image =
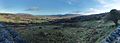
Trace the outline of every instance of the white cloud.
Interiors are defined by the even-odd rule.
[[[108,12],[112,9],[115,9],[120,10],[120,1],[119,3],[120,0],[94,0],[96,1],[102,5],[102,6],[95,8],[90,8],[86,11],[81,13],[87,15],[93,14],[96,14],[101,13]]]
[[[85,11],[83,12],[77,12],[77,14],[84,14],[85,15],[96,14],[108,12],[112,9],[115,9],[120,10],[120,0],[93,0],[99,3],[101,4],[95,8],[89,8]],[[69,0],[68,2],[70,5],[74,3],[76,3],[81,0]],[[71,12],[74,13],[76,13],[76,11]]]
[[[31,7],[24,10],[26,11],[39,11],[40,9],[41,8],[34,6],[36,7]]]
[[[70,1],[68,1],[68,4],[71,5],[73,3]]]
[[[70,5],[77,3],[79,3],[80,0],[67,0],[67,3]]]
[[[13,11],[8,11],[0,10],[0,13],[17,13]]]
[[[106,1],[108,0],[95,0],[102,4],[106,4],[107,2]]]
[[[100,13],[105,12],[100,10],[102,9],[100,9],[91,8],[85,12],[82,13],[86,15],[87,15]]]
[[[117,9],[120,10],[120,1],[119,3],[120,0],[98,0],[99,4],[100,3],[103,5],[103,8],[113,9]],[[100,2],[104,2],[105,3],[102,3]]]

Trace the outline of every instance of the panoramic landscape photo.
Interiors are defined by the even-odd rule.
[[[120,0],[0,0],[0,43],[120,43]]]

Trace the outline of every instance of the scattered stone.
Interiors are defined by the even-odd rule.
[[[106,39],[101,42],[103,43],[120,43],[120,26],[118,26],[116,30],[111,33],[107,38],[104,38]]]
[[[26,43],[24,39],[22,39],[22,37],[18,33],[11,29],[3,28],[4,27],[4,25],[0,24],[1,31],[0,31],[0,43]],[[2,29],[3,28],[3,29]]]

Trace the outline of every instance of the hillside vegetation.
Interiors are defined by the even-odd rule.
[[[5,22],[18,23],[38,23],[50,21],[57,18],[52,17],[48,17],[44,16],[40,17],[42,16],[34,16],[30,14],[16,14],[4,13],[0,13],[0,22]]]
[[[0,18],[1,22],[5,22],[7,27],[15,30],[29,43],[98,43],[110,33],[116,28],[114,25],[114,23],[110,22],[102,23],[102,17],[106,16],[102,14],[95,15],[81,16],[80,16],[65,18],[58,17],[56,18],[52,17],[38,16],[34,16],[28,15],[30,16],[26,15],[28,16],[14,15],[8,15],[2,14],[4,15],[0,15],[1,16]]]
[[[104,23],[106,24],[102,23],[103,24],[99,23],[99,21],[88,21],[84,22],[79,22],[70,24],[68,23],[70,25],[66,25],[67,23],[63,25],[60,24],[56,25],[51,24],[53,25],[43,25],[45,26],[41,25],[42,28],[37,28],[39,29],[36,28],[31,30],[29,29],[22,30],[19,32],[23,34],[21,35],[25,36],[24,39],[25,37],[27,41],[33,43],[37,43],[41,42],[48,43],[98,43],[110,33],[115,29],[115,25],[114,27],[113,23],[109,22],[110,23]]]

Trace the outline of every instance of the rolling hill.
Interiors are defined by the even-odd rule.
[[[44,43],[98,43],[116,28],[112,22],[102,23],[102,20],[101,19],[107,14],[105,13],[100,14],[88,15],[81,15],[73,17],[73,14],[72,17],[68,15],[66,15],[70,17],[65,18],[63,18],[67,16],[57,17],[60,15],[56,16],[37,16],[29,15],[23,16],[25,15],[9,14],[2,14],[4,13],[0,14],[1,18],[0,16],[1,23],[4,23],[6,26],[7,27],[12,29],[18,32],[27,42],[32,43],[41,43],[39,42]],[[9,21],[6,21],[7,20]]]

